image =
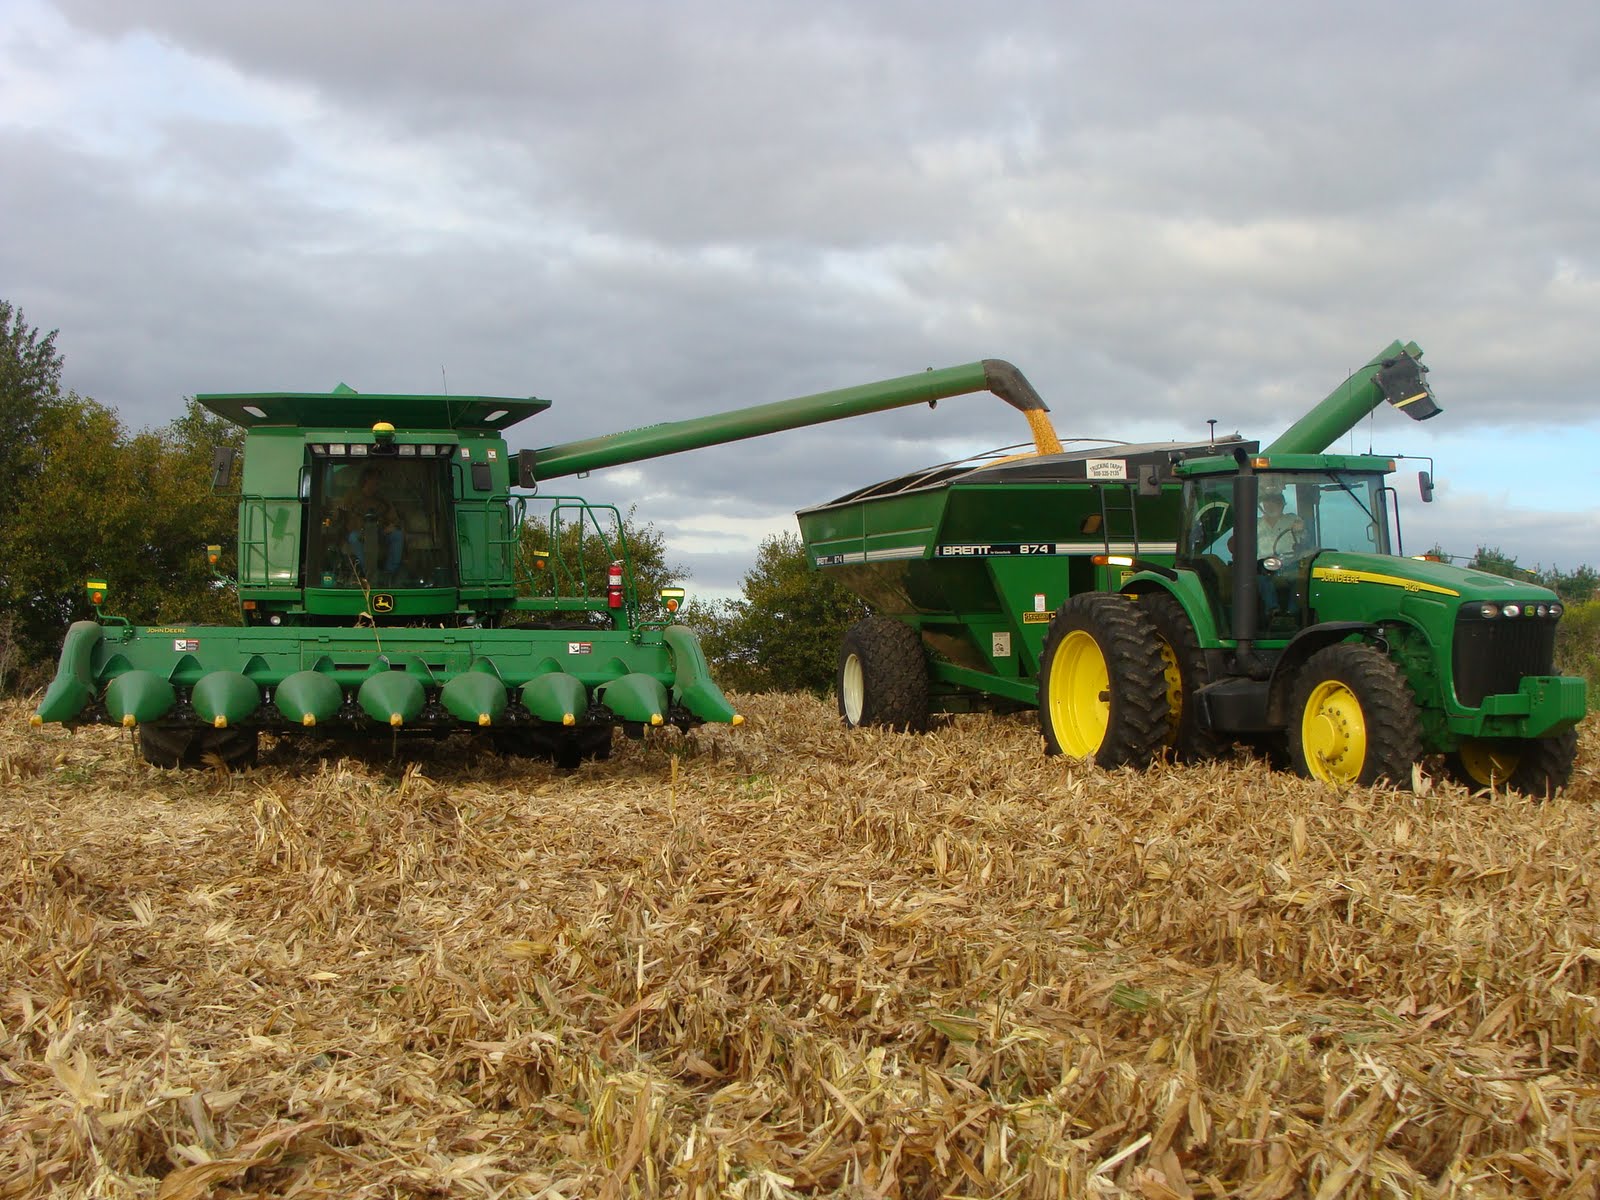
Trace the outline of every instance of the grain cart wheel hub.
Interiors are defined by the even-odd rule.
[[[1330,782],[1349,783],[1358,777],[1366,757],[1367,739],[1365,719],[1359,701],[1349,687],[1337,680],[1329,680],[1317,685],[1310,694],[1301,718],[1301,734],[1308,765],[1313,776]]]
[[[841,668],[840,687],[840,699],[847,722],[852,726],[860,726],[864,703],[864,675],[860,656],[853,651],[845,655]]]
[[[1068,634],[1061,644],[1051,677],[1048,701],[1051,711],[1051,719],[1063,752],[1076,757],[1095,755],[1102,745],[1109,722],[1109,674],[1104,656],[1093,636],[1081,630],[1074,630]]]

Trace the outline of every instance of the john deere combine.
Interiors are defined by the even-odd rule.
[[[695,635],[674,621],[681,590],[639,597],[616,509],[538,492],[543,482],[664,454],[990,389],[1037,421],[1045,408],[1013,367],[989,361],[511,455],[503,431],[549,407],[547,400],[480,397],[273,393],[199,396],[201,404],[245,429],[237,545],[239,626],[143,626],[100,612],[114,579],[89,584],[97,619],[78,622],[67,632],[58,673],[34,716],[35,724],[110,722],[137,730],[142,754],[156,766],[195,765],[211,755],[232,766],[254,760],[261,731],[370,737],[470,731],[489,736],[502,750],[549,757],[564,765],[608,753],[616,727],[636,736],[651,726],[740,721],[712,679]],[[226,450],[217,457],[216,483],[229,487],[236,463]]]
[[[871,486],[797,514],[811,559],[877,610],[844,638],[837,693],[846,722],[919,728],[933,711],[1038,707],[1048,749],[1109,765],[1144,765],[1163,752],[1198,759],[1239,741],[1283,747],[1302,773],[1336,782],[1411,781],[1413,764],[1436,753],[1456,775],[1475,785],[1504,784],[1542,795],[1567,782],[1586,701],[1584,680],[1554,675],[1553,649],[1562,606],[1555,594],[1531,584],[1399,555],[1399,506],[1387,457],[1327,453],[1327,448],[1385,400],[1418,420],[1437,413],[1416,345],[1387,347],[1265,449],[1240,438],[1097,448],[945,465]]]

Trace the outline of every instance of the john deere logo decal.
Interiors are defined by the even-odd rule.
[[[372,596],[372,606],[375,613],[388,613],[394,611],[395,603],[393,595],[380,593]]]

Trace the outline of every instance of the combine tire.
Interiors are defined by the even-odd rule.
[[[1459,749],[1446,757],[1446,767],[1452,777],[1470,788],[1507,788],[1533,798],[1550,798],[1570,781],[1576,752],[1577,734],[1574,729],[1549,737],[1529,740],[1507,739],[1464,739]]]
[[[1218,739],[1201,721],[1195,693],[1210,681],[1206,660],[1191,622],[1178,600],[1167,592],[1158,592],[1139,597],[1139,607],[1147,615],[1159,638],[1167,698],[1168,714],[1165,744],[1178,762],[1198,762],[1218,757],[1223,748]]]
[[[507,756],[543,759],[561,770],[574,770],[587,760],[605,761],[611,757],[613,738],[613,726],[607,724],[566,728],[557,728],[543,725],[505,729],[495,732],[493,743],[498,753]]]
[[[207,755],[215,755],[225,767],[233,771],[256,766],[259,748],[259,732],[253,729],[231,728],[221,729],[202,729],[197,732],[191,747],[191,752],[197,764],[203,764]]]
[[[260,734],[254,729],[232,728],[217,729],[155,723],[144,723],[138,726],[139,753],[149,765],[164,768],[195,768],[205,765],[206,756],[215,755],[227,769],[236,770],[254,766],[257,760]]]
[[[195,765],[198,761],[198,754],[195,750],[196,731],[191,727],[179,725],[168,725],[146,722],[137,727],[139,753],[146,762],[155,767],[169,769]]]
[[[1421,756],[1420,732],[1414,701],[1408,685],[1394,664],[1374,646],[1343,642],[1318,651],[1308,659],[1293,687],[1288,734],[1290,755],[1295,769],[1304,776],[1338,784],[1371,785],[1385,779],[1400,787],[1410,787],[1412,766]]]
[[[1040,717],[1047,753],[1093,759],[1100,767],[1145,766],[1160,752],[1171,727],[1167,677],[1159,637],[1148,616],[1126,598],[1112,593],[1085,593],[1071,598],[1056,611],[1042,648],[1040,688]]]
[[[861,620],[851,627],[843,639],[835,684],[839,711],[847,726],[885,726],[896,730],[921,732],[928,722],[929,686],[926,656],[919,633],[906,624],[888,617],[874,616]]]

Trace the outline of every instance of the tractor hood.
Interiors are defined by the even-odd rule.
[[[1563,606],[1555,592],[1542,586],[1432,560],[1327,550],[1317,555],[1311,567],[1311,580],[1321,599],[1333,599],[1342,585],[1362,585],[1386,587],[1437,602],[1492,604],[1502,609],[1507,605],[1517,606],[1519,619],[1559,616]],[[1534,609],[1530,615],[1523,612],[1529,605]]]

